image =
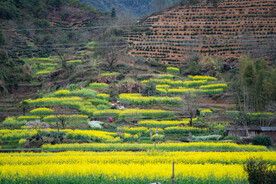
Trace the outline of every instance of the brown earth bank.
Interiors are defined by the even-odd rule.
[[[162,12],[152,15],[140,22],[139,27],[126,36],[133,48],[129,53],[142,56],[146,58],[153,59],[167,63],[179,63],[183,62],[188,58],[194,55],[209,56],[218,56],[224,58],[229,58],[231,57],[238,58],[242,55],[246,55],[250,54],[256,57],[275,58],[275,43],[276,33],[275,29],[276,25],[276,2],[273,0],[221,0],[214,3],[204,0],[200,3],[192,5],[185,4],[174,7]]]

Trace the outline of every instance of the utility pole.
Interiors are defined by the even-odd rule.
[[[174,162],[173,160],[172,167],[172,184],[175,184],[175,179],[174,166]]]

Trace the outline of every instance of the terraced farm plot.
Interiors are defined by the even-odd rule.
[[[150,151],[148,152],[139,152],[135,153],[129,152],[111,152],[106,153],[84,152],[39,153],[18,153],[0,154],[0,179],[1,183],[21,183],[25,182],[32,183],[40,182],[47,183],[67,183],[72,182],[91,183],[95,183],[99,182],[104,183],[142,183],[171,181],[172,171],[172,162],[175,162],[175,178],[176,183],[243,183],[247,183],[247,177],[242,166],[246,159],[255,156],[260,157],[260,155],[271,164],[275,165],[276,160],[275,155],[271,152],[245,152],[241,153],[237,152],[214,153],[210,152],[203,153],[197,152],[166,152]]]

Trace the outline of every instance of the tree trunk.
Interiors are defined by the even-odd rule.
[[[57,128],[58,133],[59,131],[59,127],[58,122],[56,122]]]
[[[248,127],[244,122],[243,124],[246,132],[246,136],[249,137],[250,137],[249,134]]]
[[[193,124],[193,114],[194,113],[190,112],[190,125],[192,128]]]

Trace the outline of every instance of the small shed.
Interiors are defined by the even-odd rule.
[[[225,128],[226,132],[226,136],[235,136],[237,133],[237,136],[242,137],[247,137],[246,131],[244,126],[226,126]],[[255,137],[258,133],[259,135],[261,131],[261,127],[259,126],[248,126],[249,137]]]
[[[264,135],[266,135],[270,137],[275,144],[276,142],[276,127],[261,127],[261,133],[259,134]]]
[[[252,126],[248,126],[249,137],[253,138],[254,137],[257,135],[266,135],[270,137],[274,144],[275,142],[276,144],[276,127],[270,127]],[[245,138],[246,136],[247,138],[245,127],[243,126],[237,126],[239,127],[231,126],[226,126],[225,128],[226,132],[226,136],[235,136],[237,133],[237,136]]]

